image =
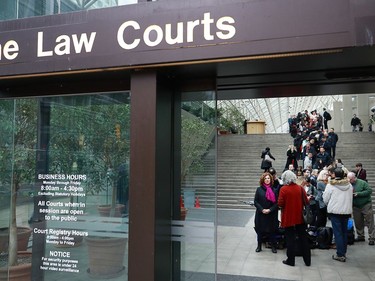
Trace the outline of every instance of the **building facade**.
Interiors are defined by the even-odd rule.
[[[246,1],[242,0],[178,1],[161,0],[123,3],[119,1],[49,1],[31,7],[28,1],[7,1],[0,25],[0,85],[2,132],[1,143],[2,227],[9,230],[2,250],[11,264],[14,250],[21,248],[22,242],[16,240],[16,225],[31,228],[25,247],[31,254],[30,268],[32,280],[83,280],[111,278],[115,280],[186,280],[191,268],[186,266],[187,252],[199,249],[206,267],[200,269],[214,280],[217,267],[215,242],[216,216],[216,169],[212,171],[211,205],[201,212],[194,212],[197,197],[188,193],[194,191],[194,180],[188,174],[199,166],[196,159],[209,150],[214,168],[216,156],[216,101],[246,98],[266,98],[338,94],[349,95],[375,93],[375,5],[373,1],[335,0],[329,1],[287,0]],[[182,204],[188,205],[190,220],[184,221]],[[110,243],[96,249],[100,241]],[[11,272],[5,267],[5,276]]]

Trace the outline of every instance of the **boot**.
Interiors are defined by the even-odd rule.
[[[255,251],[258,252],[262,251],[262,243],[260,242],[258,242],[258,245]]]
[[[272,247],[272,253],[277,253],[277,249],[275,244],[273,242],[271,249]]]

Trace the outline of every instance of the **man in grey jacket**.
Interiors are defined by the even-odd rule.
[[[344,176],[344,172],[341,168],[337,168],[333,171],[334,177],[327,185],[323,194],[323,200],[327,207],[327,213],[330,218],[336,243],[336,255],[331,256],[333,259],[342,262],[346,262],[347,242],[347,230],[348,220],[352,213],[353,197],[353,188],[349,181]]]

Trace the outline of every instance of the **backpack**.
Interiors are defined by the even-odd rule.
[[[317,245],[319,249],[330,249],[331,245],[332,245],[333,233],[332,227],[319,227],[317,231]]]
[[[325,116],[326,115],[325,119],[327,120],[331,120],[332,118],[329,112],[326,112]]]
[[[347,244],[349,245],[353,245],[355,241],[355,236],[354,232],[353,219],[351,218],[350,217],[348,221],[347,234]]]

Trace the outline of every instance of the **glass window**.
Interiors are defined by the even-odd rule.
[[[181,116],[181,201],[181,221],[174,221],[175,227],[178,231],[176,238],[180,243],[181,271],[181,280],[215,280],[216,258],[215,236],[216,230],[216,138],[217,134],[216,125],[216,113],[215,92],[197,92],[195,93],[182,93]]]
[[[6,0],[1,2],[0,20],[6,20],[31,17],[64,13],[77,11],[84,10],[104,8],[118,6],[133,4],[138,3],[138,0],[42,0],[38,1],[24,0]]]
[[[24,250],[32,254],[32,260],[27,261],[33,269],[33,279],[43,275],[46,280],[56,280],[63,275],[64,279],[79,280],[103,279],[121,276],[121,280],[127,280],[128,197],[129,193],[130,107],[130,95],[126,92],[31,99],[0,100],[1,136],[0,164],[1,180],[1,231],[5,237],[2,243],[2,266],[12,259],[13,247],[12,237],[17,238],[18,250]],[[9,226],[13,226],[23,227],[17,235],[9,235]],[[20,232],[28,234],[23,243],[20,237]],[[15,219],[12,225],[12,213]]]

